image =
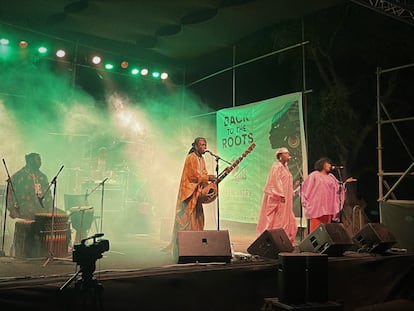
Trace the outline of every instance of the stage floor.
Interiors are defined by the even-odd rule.
[[[95,274],[104,289],[99,296],[103,307],[98,310],[199,310],[203,311],[220,310],[262,310],[265,299],[279,296],[280,279],[278,259],[267,259],[251,256],[239,256],[229,263],[207,263],[177,264],[171,255],[161,251],[169,242],[161,240],[157,234],[132,234],[120,239],[110,239],[110,251],[102,253],[104,258],[97,260]],[[361,307],[399,299],[414,299],[414,288],[411,283],[414,278],[414,254],[378,254],[347,252],[342,257],[329,257],[328,266],[328,273],[320,278],[328,278],[329,287],[328,298],[348,311]],[[68,255],[67,260],[54,259],[45,264],[47,258],[21,259],[6,257],[0,258],[0,306],[14,310],[40,309],[45,310],[94,310],[94,308],[84,308],[79,305],[79,297],[86,294],[76,289],[76,280],[67,283],[78,270],[76,265]],[[237,255],[247,254],[246,249],[254,240],[251,236],[230,232],[230,239]],[[294,278],[295,290],[300,288],[306,280]],[[296,247],[293,253],[298,251]]]
[[[153,234],[127,234],[121,238],[108,238],[110,246],[108,251],[102,253],[103,258],[96,260],[96,270],[115,270],[134,269],[157,268],[175,264],[176,260],[169,254],[162,250],[169,242],[161,239],[158,233]],[[72,259],[72,254],[69,249],[67,256],[63,258],[52,258],[50,261],[48,257],[28,258],[0,257],[0,281],[5,281],[15,278],[31,278],[42,277],[60,274],[70,274],[76,272],[76,264]],[[235,252],[247,253],[247,247],[255,240],[254,236],[243,234],[233,234],[229,233],[231,242]],[[102,239],[106,239],[105,235]]]

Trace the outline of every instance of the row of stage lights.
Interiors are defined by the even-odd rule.
[[[157,79],[166,80],[168,77],[168,72],[152,71],[144,67],[140,68],[136,66],[131,66],[127,60],[124,60],[119,63],[119,68],[127,73],[128,72],[133,76],[138,76],[151,77]],[[100,55],[96,54],[97,55],[91,55],[88,60],[94,66],[101,66],[107,71],[114,71],[117,69],[117,65],[113,62],[107,61],[103,61]],[[59,59],[64,59],[68,55],[64,49],[56,49],[55,56]],[[39,46],[36,51],[41,55],[45,56],[49,54],[49,49],[45,46]],[[10,41],[6,38],[0,38],[0,47],[6,47],[10,45]],[[19,43],[19,49],[27,49],[29,45],[27,41],[21,40]]]

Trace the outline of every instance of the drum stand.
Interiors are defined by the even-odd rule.
[[[49,248],[48,252],[49,254],[46,260],[43,264],[43,268],[44,267],[51,261],[56,259],[61,260],[67,261],[71,261],[70,259],[66,258],[57,258],[53,256],[53,250],[55,238],[54,239],[55,232],[54,225],[56,210],[56,196],[57,182],[57,178],[64,166],[62,165],[60,169],[56,175],[52,180],[49,187],[45,192],[49,191],[50,187],[52,184],[54,185],[53,190],[52,212],[51,223],[50,236],[51,234],[51,240],[49,244]],[[38,199],[42,202],[43,197]]]

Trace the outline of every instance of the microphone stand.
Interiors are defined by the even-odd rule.
[[[219,187],[218,183],[216,184],[217,188],[217,204],[216,202],[217,210],[217,231],[221,230],[220,229],[220,216],[219,199]],[[216,164],[215,169],[216,173],[216,177],[218,177],[219,173],[219,162],[220,158],[219,157],[215,157]]]
[[[217,178],[219,177],[219,160],[221,160],[226,163],[230,165],[233,164],[223,159],[217,155],[208,150],[207,152],[212,156],[214,157],[216,161],[216,165],[215,169]],[[220,217],[219,198],[219,187],[218,183],[216,184],[217,188],[217,231],[221,230],[220,229]]]
[[[301,201],[302,195],[302,185],[304,180],[303,175],[303,173],[297,162],[295,158],[292,157],[293,162],[294,162],[296,167],[298,171],[300,176],[299,185],[299,199],[300,217],[300,229],[301,227],[300,236],[300,240],[302,241],[304,237],[303,230],[302,231],[303,225],[303,216],[302,199]]]
[[[341,168],[340,167],[336,170],[338,171],[339,180],[338,184],[339,183],[338,195],[339,199],[338,201],[339,203],[339,222],[342,222],[341,216],[342,208],[342,203],[343,205],[342,198],[343,186],[344,184],[341,172]]]
[[[2,237],[2,247],[0,251],[0,257],[5,257],[6,255],[4,250],[5,238],[6,223],[7,211],[7,195],[9,187],[9,185],[8,183],[6,189],[5,193],[5,197],[4,214],[3,222]]]
[[[99,231],[102,232],[103,224],[103,216],[104,198],[104,188],[105,182],[110,178],[106,177],[103,181],[98,184],[93,190],[88,193],[88,191],[87,190],[85,196],[85,200],[87,203],[88,196],[95,192],[100,186],[102,186],[101,190],[101,194],[100,211],[100,226]]]
[[[51,240],[49,244],[49,254],[46,260],[43,265],[44,268],[51,260],[58,259],[53,256],[53,250],[55,239],[55,231],[54,224],[56,209],[57,178],[61,171],[62,171],[64,167],[63,164],[55,176],[50,183],[49,186],[41,197],[39,197],[39,200],[43,208],[44,208],[42,201],[43,201],[45,195],[47,194],[51,187],[51,185],[54,185],[53,189],[52,206],[51,228],[50,232],[51,236]],[[67,260],[63,258],[62,258],[58,258],[62,260]]]
[[[4,217],[2,235],[2,248],[0,252],[0,257],[5,257],[4,244],[5,246],[5,235],[6,227],[7,215],[8,197],[9,189],[11,189],[13,195],[15,200],[15,204],[18,208],[20,206],[19,205],[17,197],[8,169],[4,159],[2,159],[8,178],[7,180],[7,184],[5,196]]]

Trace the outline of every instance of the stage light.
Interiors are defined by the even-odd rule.
[[[5,38],[1,38],[0,40],[0,44],[3,45],[8,45],[9,44],[9,40]]]
[[[61,58],[65,57],[66,53],[64,50],[60,49],[58,51],[57,49],[56,56],[60,58]]]
[[[160,77],[160,73],[158,72],[154,72],[151,74],[153,78],[159,78]]]
[[[9,40],[5,38],[0,38],[0,60],[7,60],[10,58],[11,54],[11,48],[9,45]]]
[[[104,67],[106,68],[104,69],[111,70],[114,68],[114,65],[110,63],[106,63]]]
[[[160,74],[162,75],[159,77],[163,80],[166,80],[168,77],[168,73],[164,72]]]
[[[20,48],[24,49],[28,47],[28,42],[23,40],[22,39],[19,43]]]
[[[92,63],[96,65],[100,64],[101,62],[101,57],[99,56],[93,56],[92,59]]]
[[[131,71],[132,76],[133,75],[136,75],[140,73],[139,69],[135,68],[134,67]]]
[[[125,69],[128,68],[129,64],[127,61],[122,61],[120,65],[121,67],[121,68]]]
[[[148,75],[148,71],[149,73],[148,69],[145,68],[141,70],[141,75],[145,76]]]
[[[46,54],[48,50],[45,46],[42,46],[38,48],[38,52],[41,54]]]

